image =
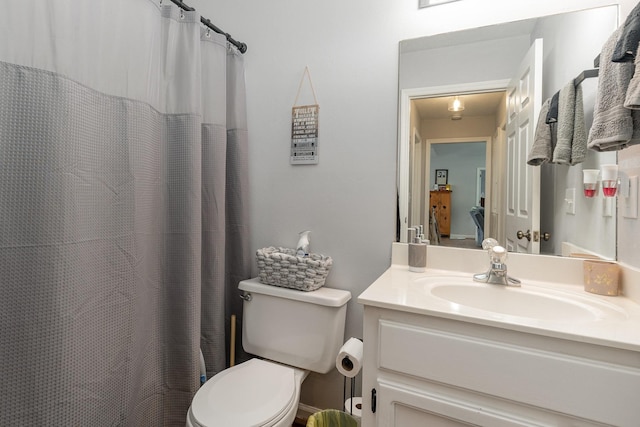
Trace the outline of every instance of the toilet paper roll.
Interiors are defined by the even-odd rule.
[[[352,378],[358,374],[362,366],[363,342],[356,338],[350,338],[341,348],[336,358],[336,367],[341,374],[347,377]]]
[[[357,417],[361,417],[362,415],[362,398],[360,397],[353,397],[355,398],[350,398],[345,401],[345,412],[353,416]],[[353,402],[353,413],[351,410],[352,406],[352,400]]]

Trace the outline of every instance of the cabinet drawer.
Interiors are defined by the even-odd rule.
[[[445,395],[441,395],[431,390],[421,390],[409,387],[399,383],[383,380],[378,382],[379,394],[377,420],[377,425],[387,427],[428,426],[449,427],[480,426],[503,427],[547,427],[553,424],[519,414],[516,409],[512,412],[483,406],[481,411],[477,403]]]
[[[636,426],[640,415],[637,399],[640,394],[640,370],[633,368],[503,343],[384,320],[379,321],[379,368],[487,394],[617,426]]]

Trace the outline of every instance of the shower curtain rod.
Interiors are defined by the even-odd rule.
[[[234,40],[231,35],[225,32],[217,27],[208,19],[201,16],[201,23],[217,33],[225,35],[227,41],[237,47],[240,53],[244,54],[247,50],[247,46],[245,43]],[[196,9],[187,5],[180,0],[170,0],[182,9],[188,11],[193,11]]]

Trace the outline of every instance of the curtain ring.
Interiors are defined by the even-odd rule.
[[[211,31],[208,27],[205,34],[207,38],[210,38],[210,35]]]
[[[185,19],[185,16],[184,11],[181,10],[180,13],[180,19],[183,19],[181,20]]]

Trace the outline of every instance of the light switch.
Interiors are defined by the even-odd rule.
[[[569,188],[565,190],[565,211],[568,215],[569,214],[575,215],[575,207],[576,189],[574,188]]]
[[[622,215],[624,218],[637,219],[638,217],[638,176],[630,176],[628,182],[629,187],[628,190],[628,194],[625,190],[625,194],[629,197],[619,197],[620,201],[620,206]]]

